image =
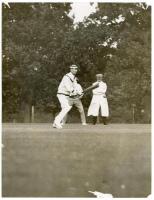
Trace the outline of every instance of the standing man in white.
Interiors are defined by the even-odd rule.
[[[76,107],[80,114],[81,121],[82,125],[87,125],[86,120],[85,114],[83,106],[81,99],[83,95],[83,90],[81,86],[78,82],[78,80],[76,77],[77,83],[75,83],[75,93],[79,95],[82,95],[78,98],[71,98],[70,96],[69,101],[69,105],[74,106]],[[67,113],[63,119],[62,124],[64,125],[66,123],[67,119]]]
[[[77,80],[75,76],[77,74],[78,68],[76,65],[71,65],[70,68],[70,72],[65,75],[64,76],[58,88],[58,92],[57,95],[59,101],[61,105],[61,110],[59,114],[56,117],[54,121],[53,126],[55,128],[62,128],[62,123],[64,118],[71,109],[73,105],[73,102],[72,102],[70,97],[73,96],[77,95],[80,93],[77,88]],[[82,123],[83,125],[86,124],[84,111],[83,108],[81,101],[81,99],[79,103],[81,105],[76,105],[80,113],[81,119],[81,120],[83,119]]]
[[[102,116],[104,125],[108,124],[107,123],[107,119],[109,115],[109,111],[107,97],[106,99],[107,84],[101,79],[103,79],[103,75],[101,74],[96,74],[96,79],[98,80],[94,83],[92,84],[94,85],[99,83],[99,87],[98,87],[91,92],[93,92],[93,96],[88,110],[88,116],[93,116],[93,124],[96,124],[97,120],[97,116],[99,116],[99,110],[101,115]]]

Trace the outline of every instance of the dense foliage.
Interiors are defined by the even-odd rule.
[[[62,77],[69,69],[69,64],[77,64],[80,68],[78,75],[80,82],[83,87],[89,86],[95,79],[95,73],[104,73],[106,81],[108,85],[108,97],[110,109],[110,117],[112,122],[150,122],[151,80],[151,7],[143,3],[99,3],[96,12],[92,14],[82,22],[78,23],[74,28],[73,20],[68,15],[71,9],[70,3],[10,3],[10,8],[3,4],[2,37],[3,47],[2,79],[3,117],[3,121],[13,121],[22,122],[31,120],[31,106],[34,105],[36,110],[40,113],[48,113],[54,116],[59,109],[59,104],[56,95],[58,84]],[[91,94],[87,94],[82,100],[86,110],[89,105]]]

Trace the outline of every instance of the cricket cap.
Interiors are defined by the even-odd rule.
[[[96,77],[103,77],[103,74],[96,74]]]

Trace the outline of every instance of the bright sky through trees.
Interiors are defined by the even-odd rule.
[[[81,2],[83,3],[78,2],[74,2],[72,5],[72,9],[70,13],[69,14],[70,17],[74,17],[72,16],[76,17],[74,19],[74,23],[76,23],[82,21],[83,21],[84,18],[89,16],[92,13],[96,11],[97,4],[96,2],[92,3],[88,2]]]

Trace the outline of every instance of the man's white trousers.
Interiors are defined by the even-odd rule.
[[[57,124],[60,124],[65,116],[70,110],[72,107],[73,106],[69,105],[69,97],[64,95],[58,94],[57,95],[57,96],[61,106],[61,111],[60,112],[56,117],[54,122]]]

